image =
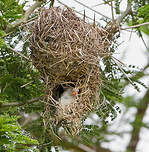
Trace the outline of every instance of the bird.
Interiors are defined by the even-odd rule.
[[[77,94],[78,94],[78,89],[74,88],[66,88],[62,94],[61,95],[59,99],[59,104],[60,102],[61,108],[65,111],[66,110],[66,106],[70,105],[71,103],[75,102]]]
[[[72,110],[71,107],[72,107],[72,103],[74,103],[76,101],[78,93],[78,89],[74,88],[65,88],[63,93],[60,95],[59,102],[59,108],[57,109],[56,124],[57,124],[62,121],[65,120],[65,116],[68,115],[70,115]]]

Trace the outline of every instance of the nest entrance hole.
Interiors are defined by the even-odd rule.
[[[53,93],[52,96],[54,100],[58,101],[61,96],[67,88],[75,88],[75,84],[73,83],[68,83],[66,84],[61,84],[55,85],[57,86],[53,88],[52,93]],[[78,94],[81,93],[81,89],[79,89],[78,92]]]

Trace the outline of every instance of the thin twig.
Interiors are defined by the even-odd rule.
[[[121,30],[132,29],[133,28],[137,28],[145,25],[149,25],[149,22],[144,22],[146,23],[139,24],[132,26],[130,26],[125,28],[121,28]]]
[[[112,0],[111,1],[110,3],[111,7],[112,18],[112,22],[114,22],[114,15],[113,4]]]
[[[25,13],[23,19],[20,20],[13,25],[16,26],[28,20],[29,17],[34,10],[40,6],[43,2],[44,1],[36,1],[33,5],[28,8]]]
[[[19,52],[7,45],[8,50],[9,49],[20,56],[29,61],[30,61],[30,59],[22,54],[22,53]]]
[[[96,5],[92,5],[91,7],[93,8],[98,6],[106,4],[104,3],[106,2],[101,2],[103,3],[100,3]]]
[[[83,6],[87,8],[100,15],[106,18],[111,20],[111,18],[110,18],[107,16],[106,16],[103,14],[93,9],[86,5],[82,3],[77,0],[72,0]]]
[[[6,32],[9,32],[10,30],[11,29],[20,25],[21,25],[21,24],[26,22],[33,11],[41,5],[44,1],[36,1],[34,4],[27,9],[24,15],[24,17],[18,20],[13,24],[11,25],[13,26],[8,25],[6,29]]]
[[[39,17],[37,16],[33,17],[29,19],[28,19],[24,22],[20,25],[22,26],[26,25],[31,22],[32,22]],[[46,4],[42,6],[39,8],[42,8],[49,3],[48,1],[44,3]],[[44,2],[44,1],[43,0],[43,2]],[[38,15],[38,14],[37,13],[37,15]]]
[[[83,144],[79,144],[78,147],[82,149],[83,151],[90,152],[97,152],[93,149],[92,149],[89,147]]]
[[[104,2],[102,3],[98,3],[100,4],[89,6],[92,8],[102,5],[106,4]],[[83,10],[85,9],[78,11],[80,12],[85,11]]]
[[[87,18],[93,21],[95,20],[90,17],[86,15],[85,16],[85,18]],[[75,12],[83,16],[84,16],[84,14],[83,14],[78,11],[74,10]],[[99,24],[101,23],[97,21],[96,21],[95,22]]]
[[[118,66],[120,70],[126,77],[129,82],[134,86],[134,83],[132,81],[127,75],[117,62],[116,63],[113,57],[112,59],[117,66]]]
[[[0,108],[5,108],[18,106],[22,106],[27,104],[31,104],[35,102],[37,102],[45,97],[43,96],[40,97],[31,99],[27,101],[23,102],[18,102],[6,103],[2,103],[0,106]]]
[[[21,88],[23,88],[28,85],[32,83],[34,81],[31,81],[21,86]]]
[[[133,31],[132,29],[129,37],[129,42],[131,40],[132,32]]]
[[[142,35],[141,38],[146,49],[149,50],[149,49]]]
[[[20,27],[25,26],[28,24],[31,24],[29,23],[34,22],[34,20],[38,18],[38,16],[34,16],[36,17],[31,18],[26,21],[22,23]]]
[[[63,3],[58,0],[56,1],[60,4],[61,4],[67,8],[70,8],[65,4]],[[74,9],[71,9],[80,15],[84,16],[84,14],[83,14],[78,11]],[[85,14],[85,18],[87,18],[93,21],[95,20]],[[96,23],[100,24],[97,20]]]

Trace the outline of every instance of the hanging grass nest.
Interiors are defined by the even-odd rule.
[[[109,46],[110,48],[111,43],[109,39],[109,32],[97,26],[87,23],[83,20],[76,16],[74,12],[70,8],[63,9],[59,8],[44,9],[40,12],[38,17],[30,28],[32,34],[30,40],[31,58],[34,66],[40,71],[42,79],[44,80],[46,87],[46,91],[45,104],[46,106],[44,115],[46,124],[51,124],[51,122],[65,126],[70,130],[72,134],[76,134],[81,128],[81,121],[84,116],[90,111],[94,111],[95,109],[100,107],[101,103],[99,97],[99,93],[102,82],[99,63],[99,59],[110,55]],[[64,111],[58,101],[57,94],[58,90],[61,94],[63,88],[76,88],[79,90],[74,102],[69,105]],[[52,112],[54,108],[57,112]]]

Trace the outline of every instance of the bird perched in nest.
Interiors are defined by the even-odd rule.
[[[71,112],[72,109],[71,109],[70,105],[76,101],[76,98],[78,93],[78,89],[74,88],[68,88],[64,89],[64,91],[61,95],[59,99],[59,107],[57,113],[58,118],[57,119],[57,124],[62,118],[63,120],[64,115],[66,115],[70,112]]]
[[[61,95],[60,99],[59,97],[59,102],[61,106],[62,109],[65,110],[66,106],[69,105],[74,102],[78,93],[78,90],[75,88],[67,88]]]

